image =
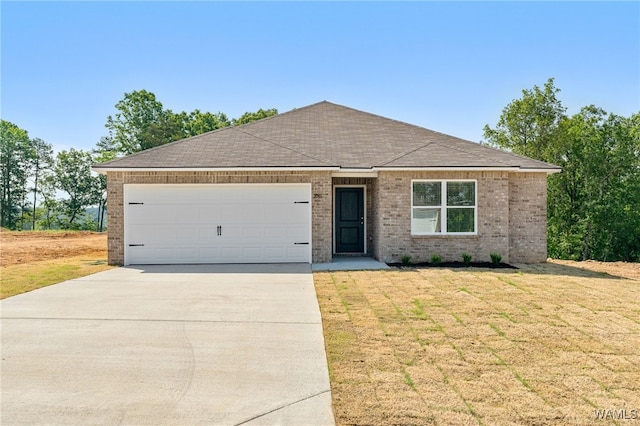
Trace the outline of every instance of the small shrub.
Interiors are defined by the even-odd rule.
[[[464,253],[460,256],[462,256],[463,262],[466,266],[467,265],[471,262],[473,256],[467,253]]]
[[[490,255],[492,263],[495,265],[497,265],[501,263],[502,257],[500,254],[496,253],[491,253]]]
[[[436,266],[440,264],[442,261],[441,257],[437,255],[433,255],[432,257],[431,255],[431,263]]]
[[[405,265],[408,265],[410,263],[411,257],[410,255],[406,255],[406,254],[401,257],[401,263]]]

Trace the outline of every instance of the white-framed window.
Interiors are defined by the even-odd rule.
[[[411,231],[412,235],[477,235],[477,180],[412,180],[412,208]]]

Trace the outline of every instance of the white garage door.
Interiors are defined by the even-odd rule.
[[[125,264],[228,263],[254,263],[311,262],[311,223],[310,184],[287,184],[149,185],[124,185],[125,221]]]

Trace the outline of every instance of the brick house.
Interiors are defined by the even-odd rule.
[[[95,170],[108,176],[108,247],[110,264],[328,262],[336,255],[369,255],[384,262],[397,262],[405,253],[417,262],[429,260],[435,253],[445,261],[460,260],[463,252],[471,254],[475,260],[486,261],[493,252],[501,254],[504,262],[531,263],[546,261],[546,174],[560,171],[558,167],[408,124],[324,101],[244,125],[220,129],[94,166]]]

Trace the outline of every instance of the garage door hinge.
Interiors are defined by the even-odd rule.
[[[309,201],[295,201],[294,204],[309,204]]]
[[[142,205],[145,203],[141,202],[130,202],[127,204],[132,205]]]
[[[144,246],[144,244],[129,244],[129,247],[131,247]]]
[[[298,242],[294,243],[294,245],[309,245],[309,243],[307,242]]]

